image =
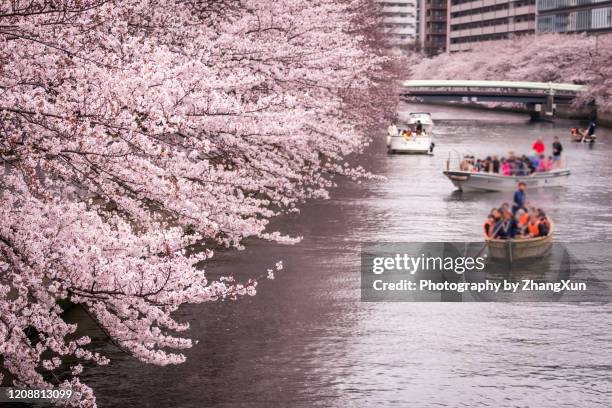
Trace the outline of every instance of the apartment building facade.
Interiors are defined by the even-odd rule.
[[[383,31],[388,37],[390,44],[395,47],[405,47],[414,45],[417,37],[417,0],[375,0],[382,7],[383,19]]]
[[[419,0],[419,32],[418,37],[420,49],[428,55],[435,55],[445,51],[447,46],[447,19],[448,15],[447,10],[448,0]]]
[[[538,33],[546,33],[555,32],[562,33],[583,32],[592,33],[612,31],[612,0],[537,0],[537,29]]]
[[[504,0],[449,0],[449,5],[447,13],[448,28],[446,42],[446,48],[449,52],[471,50],[476,44],[510,38],[516,35],[534,34],[536,30],[536,0],[518,0],[514,1]]]

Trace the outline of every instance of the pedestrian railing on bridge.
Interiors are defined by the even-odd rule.
[[[548,116],[553,116],[556,108],[556,103],[569,104],[575,99],[576,95],[584,89],[584,85],[563,83],[477,80],[408,80],[403,82],[403,88],[402,97],[407,98],[417,98],[425,102],[465,102],[469,103],[488,102],[509,102],[526,104],[529,111],[538,115],[542,113]]]
[[[410,89],[437,88],[467,88],[472,89],[476,88],[485,89],[501,89],[524,90],[546,91],[548,93],[564,92],[577,93],[584,89],[583,85],[563,83],[541,82],[498,81],[486,80],[408,80],[403,82],[404,87]]]

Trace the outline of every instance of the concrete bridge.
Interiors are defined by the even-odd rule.
[[[533,118],[553,117],[558,104],[570,104],[579,92],[585,88],[581,85],[557,83],[474,80],[407,80],[403,84],[402,98],[409,99],[415,98],[424,102],[459,102],[468,103],[491,102],[511,102],[525,104]]]

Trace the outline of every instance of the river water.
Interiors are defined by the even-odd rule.
[[[243,279],[261,274],[280,259],[286,268],[273,279],[260,282],[257,297],[181,308],[179,319],[191,322],[190,336],[201,341],[188,351],[185,365],[166,367],[146,366],[116,351],[91,329],[97,343],[113,360],[109,367],[87,369],[83,379],[97,392],[99,407],[367,407],[380,405],[399,407],[608,407],[612,405],[612,305],[470,303],[360,303],[359,249],[362,242],[471,241],[481,240],[482,221],[490,208],[512,198],[508,193],[460,194],[441,173],[451,152],[469,152],[479,155],[528,152],[533,138],[543,134],[550,150],[553,135],[560,135],[573,174],[565,188],[537,192],[528,190],[528,199],[539,204],[555,221],[558,240],[590,242],[611,240],[612,132],[599,129],[600,142],[593,149],[569,142],[568,130],[574,123],[530,124],[525,116],[442,107],[404,105],[401,112],[430,110],[436,122],[436,149],[434,157],[386,155],[384,130],[359,160],[368,170],[386,176],[386,181],[343,182],[331,192],[331,199],[304,204],[301,214],[277,220],[274,226],[304,239],[294,246],[249,241],[245,251],[219,254],[208,268],[210,275],[231,274]]]

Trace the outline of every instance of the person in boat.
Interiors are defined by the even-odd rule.
[[[501,218],[501,213],[498,208],[493,208],[490,213],[491,217],[492,215],[495,222],[496,224]]]
[[[538,220],[538,230],[539,236],[546,236],[549,234],[550,228],[549,222],[546,216],[540,216]]]
[[[532,146],[532,148],[536,154],[538,156],[544,153],[545,149],[545,145],[543,141],[543,137],[539,136],[534,142]]]
[[[559,136],[555,136],[554,139],[552,146],[552,161],[555,168],[559,168],[561,164],[561,155],[563,151],[563,147],[559,140]]]
[[[418,135],[422,134],[423,130],[423,126],[420,120],[417,120],[416,127],[416,131],[417,135]]]
[[[490,214],[489,214],[483,226],[484,228],[485,236],[489,238],[493,237],[494,228],[497,222],[495,218],[492,213]]]
[[[495,225],[494,230],[495,234],[493,238],[500,239],[513,239],[516,235],[517,230],[516,227],[516,222],[513,217],[511,212],[507,211],[508,212],[503,213],[502,219]]]
[[[523,209],[519,209],[516,214],[515,218],[517,225],[517,234],[521,236],[525,236],[527,231],[527,228],[529,220],[529,216],[528,212]]]
[[[539,159],[538,160],[538,166],[536,171],[539,172],[544,172],[549,171],[548,167],[548,163],[546,158],[544,155],[540,155]]]
[[[470,160],[468,155],[464,156],[460,163],[460,170],[463,171],[470,171]]]
[[[497,158],[499,157],[495,155],[492,157],[491,166],[492,172],[497,174],[500,173],[500,160]]]
[[[516,160],[516,169],[514,174],[517,175],[525,175],[529,174],[529,170],[527,166],[528,166],[526,162],[523,158],[520,158]]]
[[[579,142],[583,142],[586,140],[584,139],[594,140],[595,130],[597,125],[593,119],[591,119],[586,129],[578,129],[579,137],[574,137],[573,133],[574,140]]]
[[[492,208],[490,212],[485,221],[484,226],[485,233],[487,237],[492,238],[495,230],[495,226],[502,218],[502,214],[498,208]]]
[[[485,160],[485,169],[486,169],[488,173],[493,173],[493,158],[492,160],[491,156],[487,156],[487,157]]]
[[[515,175],[516,171],[516,165],[514,160],[512,160],[508,159],[509,171],[508,175],[512,176]]]
[[[537,167],[527,156],[523,156],[522,163],[523,170],[522,174],[525,175],[530,175],[534,174],[537,169]],[[539,162],[538,160],[538,164],[539,166]]]
[[[513,197],[513,201],[512,212],[513,216],[520,208],[526,210],[525,204],[526,202],[526,192],[525,194],[526,184],[522,181],[518,183],[518,188]]]
[[[545,171],[548,172],[549,172],[553,170],[554,162],[552,156],[548,156],[547,160],[546,158]]]
[[[388,128],[388,132],[389,136],[397,136],[399,135],[399,131],[396,125],[395,124],[391,124]]]
[[[591,138],[594,136],[596,127],[597,126],[594,120],[591,120],[586,130],[586,137]]]
[[[575,128],[571,128],[570,130],[572,138],[572,139],[576,140],[581,139],[581,133],[579,129],[574,127]]]
[[[504,158],[502,158],[501,161],[501,167],[503,175],[508,176],[512,175],[511,174],[511,166],[509,161],[508,161]]]
[[[515,175],[517,166],[516,163],[516,156],[515,156],[513,151],[510,151],[508,156],[507,161],[509,163],[510,169],[510,174],[508,175]]]
[[[501,219],[503,214],[507,212],[510,212],[510,204],[506,202],[500,206],[499,210],[498,210],[500,215],[498,220]]]
[[[511,170],[511,175],[513,176],[522,174],[522,161],[520,158],[516,157],[510,162]]]
[[[531,215],[530,217],[529,215],[529,221],[527,225],[526,237],[530,238],[534,238],[540,236],[540,224],[539,220],[535,215]]]
[[[530,168],[534,168],[537,170],[540,164],[540,156],[538,155],[532,155],[529,159],[531,166],[530,164]]]
[[[527,159],[525,162],[527,169],[527,173],[528,175],[532,175],[537,171],[537,167],[535,166],[534,165],[532,161],[527,158]],[[539,165],[539,159],[538,161],[538,167]]]
[[[411,137],[411,133],[413,133],[408,129],[406,129],[402,131],[402,134],[403,138],[407,140],[408,139]]]

